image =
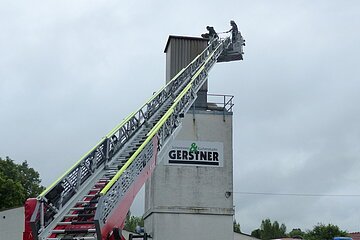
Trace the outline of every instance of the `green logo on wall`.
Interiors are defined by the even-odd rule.
[[[190,147],[189,153],[190,151],[190,153],[194,153],[198,152],[198,145],[197,147],[196,143],[192,143]]]

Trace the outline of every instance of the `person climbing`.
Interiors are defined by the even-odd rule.
[[[207,26],[206,28],[208,31],[209,32],[201,35],[204,38],[209,38],[210,40],[216,38],[218,38],[218,35],[215,30],[214,27],[210,26]]]
[[[224,33],[228,33],[231,32],[232,34],[232,42],[235,42],[237,40],[237,36],[239,32],[238,29],[237,25],[236,25],[235,21],[232,20],[230,21],[231,29],[228,31]]]

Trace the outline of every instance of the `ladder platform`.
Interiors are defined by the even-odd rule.
[[[221,54],[217,60],[217,62],[228,62],[232,61],[243,60],[243,54],[244,54],[243,50],[243,46],[245,46],[245,41],[239,32],[234,41],[234,38],[233,40]]]

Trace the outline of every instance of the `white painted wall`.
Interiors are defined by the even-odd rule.
[[[3,211],[0,212],[0,240],[21,240],[24,229],[24,208],[22,207],[18,207],[20,208],[16,208]]]
[[[146,184],[145,197],[145,228],[147,232],[151,234],[154,240],[181,239],[221,239],[228,240],[233,239],[233,198],[224,196],[226,192],[232,192],[233,188],[233,165],[232,132],[232,115],[225,115],[225,122],[223,115],[215,111],[197,111],[193,121],[193,114],[189,113],[184,117],[183,126],[175,140],[186,140],[206,142],[222,142],[224,147],[224,162],[223,167],[191,166],[164,165],[167,154],[161,159],[152,176]]]

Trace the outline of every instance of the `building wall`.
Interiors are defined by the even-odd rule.
[[[188,140],[196,142],[217,142],[223,144],[223,163],[222,167],[199,166],[167,165],[168,157],[167,150],[165,149],[159,159],[158,165],[155,169],[153,174],[146,184],[145,197],[145,228],[147,232],[151,234],[154,240],[179,239],[184,239],[185,235],[189,238],[204,239],[221,239],[228,240],[233,239],[233,200],[232,195],[227,196],[225,192],[232,192],[233,188],[233,163],[232,140],[232,114],[225,115],[225,122],[223,114],[213,111],[199,111],[197,110],[195,114],[189,113],[184,117],[182,129],[175,138],[175,141],[184,141]],[[169,143],[170,147],[173,143]]]
[[[16,208],[7,210],[0,212],[0,239],[3,240],[20,240],[22,239],[22,235],[24,228],[24,208],[22,207],[18,207],[20,208]]]
[[[166,57],[166,83],[172,79],[181,69],[185,67],[199,54],[207,47],[207,40],[200,38],[189,37],[177,36],[169,36],[169,38],[165,49]]]
[[[168,83],[175,75],[189,64],[201,53],[205,50],[208,44],[207,39],[194,37],[176,36],[169,36],[166,46],[165,50],[166,56],[166,83]],[[206,108],[208,87],[207,79],[197,94],[198,96],[195,104],[197,107]]]
[[[160,239],[165,240],[172,239],[194,239],[198,240],[203,239],[209,240],[210,239],[233,240],[232,223],[232,218],[225,216],[221,216],[213,217],[209,215],[199,215],[195,218],[193,215],[185,214],[158,214],[153,217],[154,224],[158,228],[164,228],[160,231],[159,229],[153,236],[153,239]]]

